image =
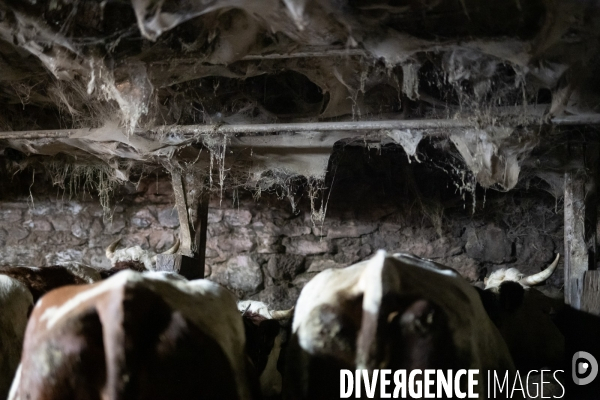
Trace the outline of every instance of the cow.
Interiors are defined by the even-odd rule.
[[[566,371],[562,380],[563,388],[558,389],[557,398],[564,392],[569,398],[586,399],[596,399],[600,390],[600,379],[596,379],[590,384],[580,386],[574,383],[571,377],[576,367],[572,360],[575,354],[584,350],[600,361],[600,317],[574,308],[564,303],[563,299],[550,297],[532,287],[548,279],[558,266],[559,254],[549,267],[527,278],[516,269],[501,269],[492,273],[485,281],[485,290],[480,291],[485,308],[505,339],[518,369],[524,371],[547,369]],[[546,391],[545,396],[553,394]]]
[[[156,254],[151,251],[142,249],[140,246],[134,246],[121,249],[116,249],[121,240],[120,238],[112,243],[106,248],[105,253],[106,257],[111,261],[112,266],[109,270],[102,271],[102,276],[106,278],[113,275],[118,272],[125,269],[129,269],[140,272],[149,271],[154,271],[156,262]],[[180,245],[178,238],[173,246],[160,254],[176,254]]]
[[[332,269],[321,272],[304,287],[297,301],[292,327],[292,334],[287,357],[294,361],[286,363],[283,391],[287,399],[331,399],[340,397],[340,370],[408,369],[468,369],[508,371],[511,376],[516,372],[511,356],[502,337],[486,313],[476,289],[454,271],[415,257],[401,254],[389,255],[380,249],[373,258],[343,269]],[[475,391],[483,399],[487,386],[487,376],[483,371]]]
[[[33,306],[33,297],[30,290],[18,280],[7,275],[0,274],[0,390],[0,398],[4,399],[7,397],[11,382],[18,365],[21,353],[22,344],[28,316]]]
[[[101,282],[85,285],[62,287],[43,296],[33,310],[27,327],[20,366],[11,387],[10,400],[69,399],[177,399],[251,399],[259,397],[258,379],[253,376],[245,355],[245,337],[243,323],[236,306],[236,298],[220,285],[207,280],[186,281],[160,272],[141,273],[126,269]]]
[[[270,310],[266,304],[262,302],[249,300],[245,300],[237,302],[238,310],[242,316],[246,333],[247,351],[256,372],[259,377],[262,395],[266,398],[272,398],[280,395],[282,388],[282,376],[281,372],[284,364],[285,345],[289,336],[290,320],[293,314],[293,306],[290,310],[276,311]]]
[[[554,318],[557,312],[563,308],[562,300],[554,299],[531,287],[542,283],[550,277],[557,267],[560,256],[557,254],[555,260],[544,270],[530,276],[524,276],[518,269],[512,268],[495,270],[485,280],[485,288],[480,292],[482,301],[488,314],[501,333],[510,351],[516,366],[520,370],[526,371],[534,369],[549,368],[556,369],[562,364],[565,356],[565,337],[555,323]]]
[[[6,398],[10,384],[18,365],[27,319],[35,302],[46,293],[61,286],[91,283],[100,280],[100,275],[97,270],[90,267],[80,266],[52,266],[40,268],[30,267],[6,267],[0,267],[0,398]]]
[[[83,284],[96,282],[102,279],[100,271],[94,268],[81,265],[55,265],[57,266],[40,267],[0,267],[0,275],[5,275],[16,279],[28,288],[32,295],[35,302],[44,294],[54,289],[62,286]]]

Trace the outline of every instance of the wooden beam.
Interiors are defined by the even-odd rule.
[[[564,261],[565,303],[577,309],[581,309],[581,300],[585,273],[589,270],[588,249],[585,234],[585,190],[586,178],[582,163],[581,167],[565,173],[564,212],[564,244],[565,250]],[[571,159],[583,161],[583,150],[581,146],[575,145],[570,150]]]
[[[587,177],[585,189],[585,205],[586,209],[585,220],[585,230],[586,240],[588,244],[589,266],[589,270],[595,270],[597,263],[597,235],[598,213],[598,189],[599,181],[600,142],[597,140],[590,140],[586,142],[585,151],[585,166],[587,173]]]
[[[595,270],[585,272],[584,279],[581,303],[581,310],[592,314],[600,316],[600,271]]]
[[[399,118],[391,120],[316,122],[257,124],[232,124],[174,125],[158,126],[148,130],[137,129],[134,134],[146,136],[150,133],[154,133],[158,136],[167,136],[166,144],[170,144],[169,135],[181,135],[192,138],[200,134],[212,134],[216,133],[233,135],[238,134],[245,134],[293,132],[298,133],[320,131],[382,131],[396,129],[413,129],[428,130],[427,134],[436,135],[443,135],[445,130],[452,129],[459,129],[478,128],[477,124],[470,119],[403,119]],[[89,135],[95,130],[88,128],[79,129],[10,131],[0,132],[0,140],[15,139],[33,140],[38,139],[68,139],[73,136]],[[586,114],[580,115],[556,117],[549,121],[549,125],[600,125],[600,114]],[[536,118],[528,125],[535,126],[542,124],[542,120]]]
[[[172,184],[180,225],[180,253],[191,257],[193,256],[192,249],[192,234],[189,223],[189,219],[187,207],[187,197],[184,188],[181,173],[174,167],[171,171]]]
[[[156,268],[159,271],[168,271],[177,273],[188,279],[200,279],[204,278],[204,268],[199,268],[199,266],[196,259],[180,254],[164,255],[160,253],[157,257]]]
[[[205,263],[206,247],[208,222],[207,224],[208,216],[208,212],[210,196],[209,192],[203,190],[200,195],[196,216],[197,218],[194,229],[194,258],[199,269],[202,269],[202,276],[204,276]]]

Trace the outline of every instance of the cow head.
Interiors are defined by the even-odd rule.
[[[557,267],[560,256],[558,253],[552,264],[542,271],[532,275],[526,276],[517,269],[515,268],[504,269],[506,268],[499,269],[491,273],[489,277],[485,281],[485,290],[491,290],[497,293],[500,291],[499,289],[502,283],[507,282],[515,282],[521,285],[524,289],[528,289],[531,286],[537,285],[546,281],[550,277]]]
[[[293,309],[278,311],[270,310],[266,304],[258,301],[245,300],[238,302],[238,308],[243,318],[246,336],[246,346],[248,355],[259,377],[262,394],[267,398],[280,395],[282,387],[281,367],[283,354],[282,350],[287,342],[289,323],[293,315]]]
[[[116,271],[124,269],[132,269],[138,271],[150,270],[151,271],[155,270],[156,257],[156,253],[143,249],[139,246],[127,247],[129,248],[116,249],[121,240],[120,238],[107,247],[105,251],[106,256],[111,262]],[[169,249],[159,254],[175,254],[179,248],[180,244],[179,240],[177,239],[174,245]]]
[[[554,316],[563,306],[562,300],[552,299],[530,286],[540,284],[550,277],[557,267],[559,254],[553,263],[541,272],[526,277],[515,268],[496,270],[486,280],[485,290],[479,292],[486,311],[501,333],[510,351],[517,368],[525,370],[555,366],[563,361],[565,349],[565,338],[555,323]]]

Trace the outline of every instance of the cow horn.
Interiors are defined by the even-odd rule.
[[[287,319],[292,317],[294,306],[288,310],[273,311],[272,310],[271,315],[274,320],[282,320]]]
[[[105,253],[106,257],[111,261],[114,256],[114,252],[118,244],[120,243],[121,239],[120,237],[119,239],[112,243],[106,248]]]
[[[535,285],[543,282],[550,277],[556,268],[561,254],[557,254],[555,259],[553,263],[548,267],[542,271],[538,273],[522,278],[519,283],[530,286],[531,285]]]
[[[176,239],[176,241],[174,245],[169,249],[161,253],[161,254],[166,255],[172,254],[176,254],[180,246],[180,242],[179,239]]]

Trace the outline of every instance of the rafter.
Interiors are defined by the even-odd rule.
[[[214,134],[242,135],[313,132],[354,131],[382,131],[398,129],[411,129],[428,131],[426,135],[438,135],[449,129],[464,129],[477,127],[477,123],[469,119],[406,119],[400,120],[347,121],[331,122],[278,123],[266,124],[239,124],[231,125],[225,124],[179,125],[160,126],[147,130],[136,130],[136,134],[147,137],[156,136],[179,136],[183,138],[191,138],[197,135]],[[0,132],[0,139],[22,139],[26,140],[45,139],[67,139],[74,136],[78,136],[93,132],[93,129],[83,128],[81,129],[45,130],[11,131]],[[556,117],[547,122],[551,125],[600,125],[600,114],[577,115]],[[541,125],[542,121],[528,123],[532,126]]]

